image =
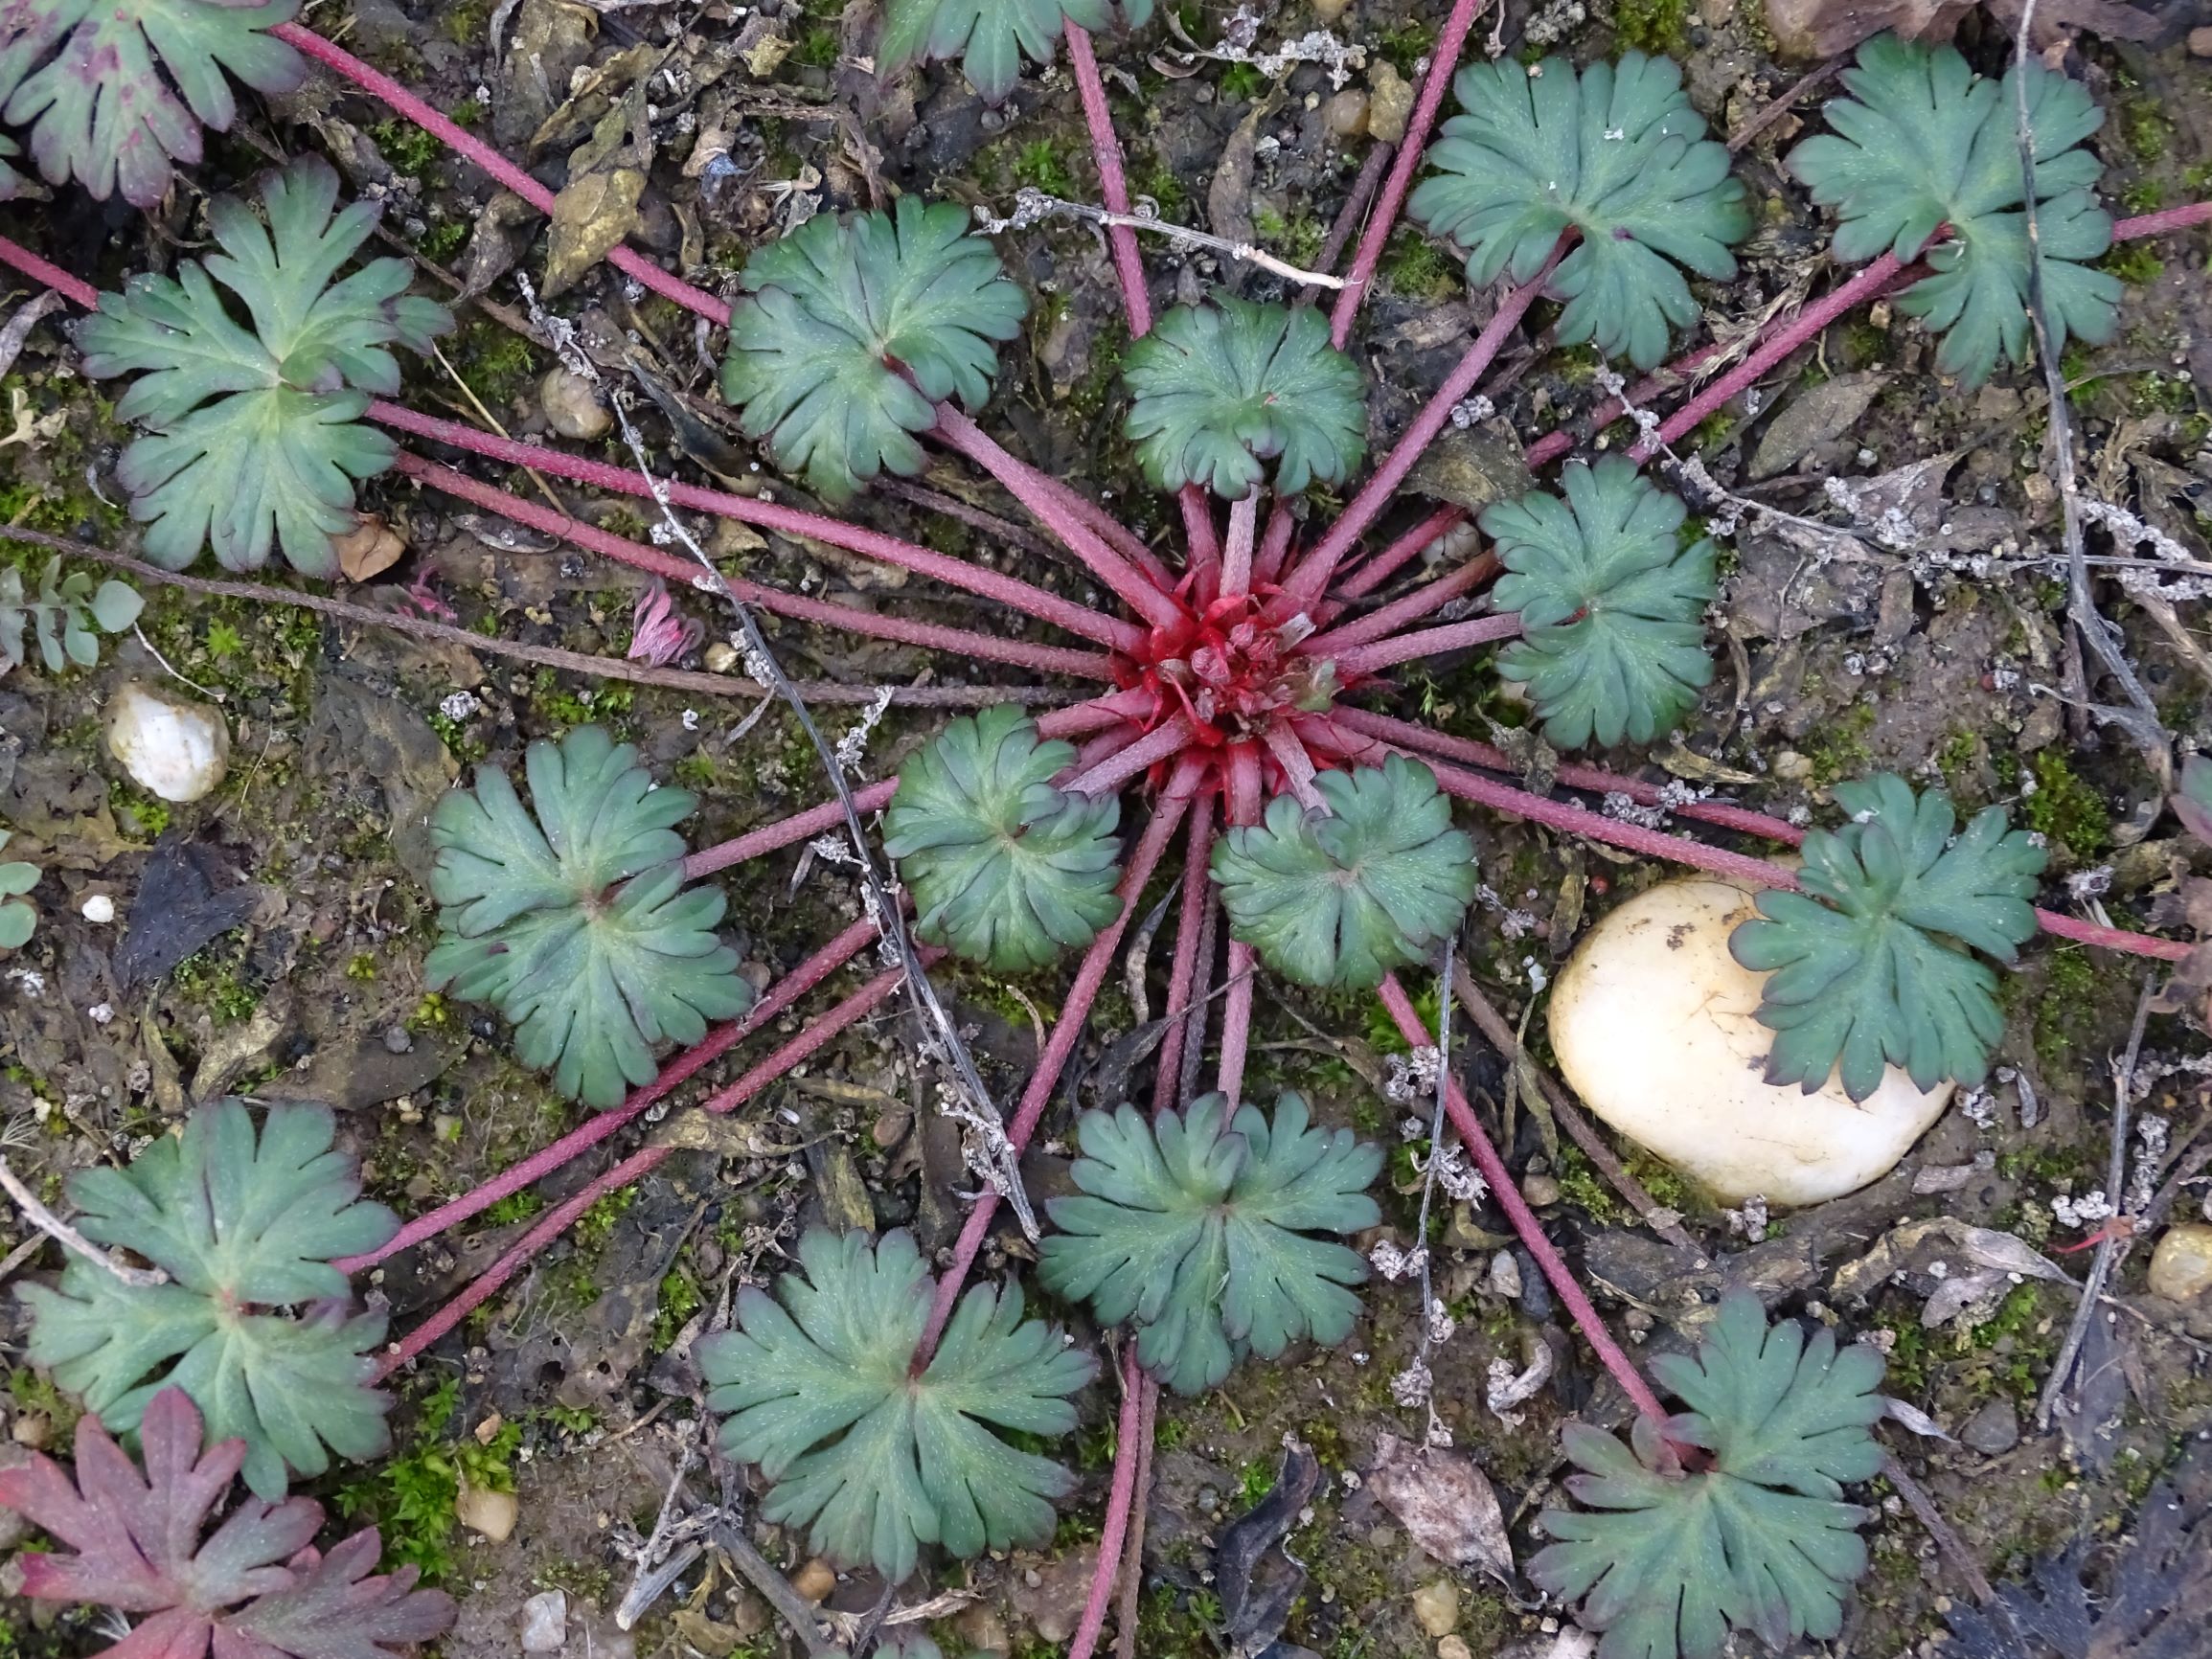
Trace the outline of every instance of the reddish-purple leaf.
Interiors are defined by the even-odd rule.
[[[231,1487],[246,1454],[242,1440],[226,1440],[201,1453],[202,1417],[185,1392],[171,1386],[152,1398],[142,1421],[143,1474],[91,1412],[77,1426],[75,1476],[43,1455],[0,1474],[0,1501],[77,1552],[20,1555],[25,1594],[44,1600],[97,1603],[147,1618],[107,1653],[111,1659],[204,1659],[212,1643],[217,1659],[391,1659],[384,1643],[415,1642],[438,1634],[451,1623],[452,1603],[441,1593],[414,1591],[414,1571],[370,1578],[381,1545],[375,1531],[364,1531],[321,1557],[310,1545],[323,1512],[311,1499],[293,1498],[273,1506],[248,1494],[203,1542],[201,1529]]]

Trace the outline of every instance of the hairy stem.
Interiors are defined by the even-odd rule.
[[[1279,607],[1287,613],[1313,606],[1327,590],[1338,563],[1374,520],[1390,504],[1416,463],[1450,420],[1450,411],[1472,391],[1542,290],[1574,233],[1568,232],[1532,279],[1510,291],[1461,360],[1322,539],[1287,580]],[[1471,0],[1458,0],[1463,9]]]
[[[1154,1114],[1176,1103],[1181,1074],[1184,1028],[1193,1013],[1199,947],[1210,887],[1209,860],[1214,835],[1214,795],[1209,791],[1198,796],[1190,809],[1184,869],[1181,880],[1174,950],[1171,963],[1164,1029],[1158,1048],[1152,1106]]]
[[[1136,1363],[1134,1337],[1126,1343],[1120,1366],[1122,1396],[1108,1499],[1095,1568],[1083,1611],[1066,1659],[1089,1659],[1096,1648],[1118,1573],[1136,1489],[1143,1376]]]
[[[399,83],[322,36],[294,23],[282,23],[267,32],[377,98],[544,215],[552,215],[556,195],[490,145],[472,135]],[[651,290],[718,326],[728,325],[730,307],[714,296],[668,273],[627,245],[618,243],[605,255],[609,262]]]
[[[1190,744],[1191,729],[1187,716],[1177,715],[1136,741],[1099,761],[1065,784],[1066,790],[1095,797],[1112,793],[1157,763],[1173,759]]]
[[[1069,18],[1064,26],[1072,71],[1078,88],[1106,207],[1114,215],[1129,216],[1131,210],[1122,151],[1088,32]],[[1152,321],[1148,287],[1134,231],[1126,225],[1111,225],[1107,235],[1132,339],[1149,333]]]
[[[1126,651],[1142,645],[1145,631],[1128,622],[1069,602],[1039,587],[885,534],[853,526],[828,516],[673,481],[660,486],[673,505],[740,521],[794,537],[810,538],[982,595],[1077,634]],[[614,492],[654,500],[653,483],[640,473],[542,445],[522,444],[376,398],[369,404],[368,417],[394,429],[518,466],[526,466]]]
[[[1255,958],[1252,947],[1233,939],[1228,945],[1221,1036],[1217,1070],[1217,1090],[1225,1096],[1230,1113],[1239,1105],[1247,1055],[1252,1013]],[[1227,825],[1247,828],[1260,822],[1262,807],[1262,768],[1256,747],[1248,740],[1232,745],[1227,760],[1224,809]]]
[[[1111,678],[1111,660],[1104,654],[1038,645],[987,633],[865,611],[826,601],[810,599],[725,575],[723,580],[740,600],[772,613],[867,636],[982,660],[1003,662],[1043,672],[1095,680]],[[396,466],[399,471],[435,489],[483,507],[515,522],[691,588],[700,576],[696,563],[622,537],[402,450]]]
[[[1154,626],[1174,626],[1184,619],[1181,607],[1112,548],[1065,502],[1047,479],[1012,455],[949,402],[938,403],[936,432],[952,449],[977,464],[1006,488],[1114,594]]]
[[[1220,593],[1222,598],[1239,598],[1250,593],[1260,490],[1256,488],[1231,505],[1228,534],[1224,551]]]
[[[665,1066],[653,1082],[633,1092],[620,1107],[597,1114],[570,1133],[458,1197],[406,1223],[391,1240],[375,1250],[332,1262],[347,1274],[374,1265],[463,1223],[506,1197],[537,1183],[632,1121],[729,1049],[776,1019],[876,940],[875,923],[865,919],[851,925],[771,987],[742,1019],[727,1023]]]
[[[1465,509],[1452,505],[1436,510],[1351,573],[1337,586],[1337,593],[1347,599],[1362,597],[1373,590],[1468,516]]]
[[[1427,138],[1474,21],[1487,10],[1491,0],[1456,0],[1431,53],[1429,66],[1391,170],[1363,235],[1344,289],[1339,294],[1331,317],[1333,342],[1340,351],[1349,340],[1352,325],[1421,162]]]
[[[1447,1076],[1440,1079],[1448,1116],[1498,1204],[1592,1349],[1639,1413],[1663,1425],[1668,1417],[1646,1380],[1615,1341],[1570,1269],[1550,1241],[1455,1080]],[[1379,989],[1378,997],[1405,1040],[1418,1049],[1431,1041],[1428,1031],[1395,975],[1386,975]]]
[[[1484,555],[1469,561],[1442,579],[1426,584],[1357,620],[1303,642],[1299,649],[1307,655],[1336,656],[1351,648],[1384,640],[1406,624],[1428,615],[1493,580],[1502,567],[1494,557]]]
[[[1141,894],[1187,807],[1197,777],[1196,763],[1186,762],[1152,813],[1116,890],[1122,901],[1122,912],[1088,946],[1007,1134],[1016,1154],[1026,1147],[1083,1034],[1089,1011],[1104,985]],[[932,1352],[985,1240],[1001,1196],[988,1190],[979,1195],[960,1233],[950,1264],[939,1281],[935,1304],[915,1359],[922,1365]]]
[[[1296,521],[1287,503],[1278,499],[1270,515],[1254,566],[1254,580],[1263,582],[1273,582],[1281,573],[1296,528]]]
[[[1385,639],[1334,653],[1337,671],[1344,677],[1374,672],[1396,664],[1517,636],[1522,631],[1518,612],[1482,617]]]
[[[647,1145],[602,1174],[544,1216],[475,1281],[391,1349],[381,1363],[379,1377],[388,1376],[449,1333],[599,1199],[645,1176],[674,1148],[671,1144]],[[728,1113],[799,1064],[905,985],[903,967],[885,970],[754,1066],[725,1090],[702,1103],[703,1111]],[[943,951],[924,951],[924,961],[942,957]]]

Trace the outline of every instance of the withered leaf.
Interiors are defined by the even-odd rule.
[[[625,168],[584,176],[564,188],[555,201],[542,292],[549,301],[574,284],[609,251],[636,230],[639,220],[638,205],[646,181],[643,171]]]
[[[1425,1553],[1450,1566],[1475,1566],[1511,1586],[1516,1571],[1501,1509],[1487,1478],[1468,1455],[1410,1444],[1385,1432],[1378,1437],[1378,1462],[1368,1480],[1379,1501],[1396,1517]]]

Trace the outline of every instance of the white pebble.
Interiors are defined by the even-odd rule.
[[[133,681],[123,684],[108,706],[106,738],[109,751],[140,786],[163,800],[175,803],[196,802],[216,788],[225,775],[231,738],[220,712]]]
[[[85,898],[80,908],[81,915],[87,921],[97,925],[104,925],[113,922],[116,912],[113,898],[104,894],[95,894]]]

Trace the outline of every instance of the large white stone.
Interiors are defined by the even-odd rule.
[[[1942,1113],[1954,1089],[1948,1081],[1924,1094],[1895,1066],[1870,1099],[1854,1103],[1834,1077],[1815,1094],[1765,1082],[1763,1073],[1773,1034],[1754,1018],[1765,975],[1742,967],[1728,952],[1728,934],[1755,912],[1747,890],[1711,877],[1663,883],[1615,908],[1585,938],[1559,977],[1548,1012],[1550,1035],[1562,1070],[1574,1091],[1607,1123],[1732,1204],[1757,1194],[1777,1205],[1808,1205],[1854,1192],[1885,1174]]]
[[[130,680],[120,687],[110,701],[106,717],[106,738],[110,752],[141,787],[168,802],[188,803],[201,799],[220,783],[226,772],[231,739],[220,712]]]

